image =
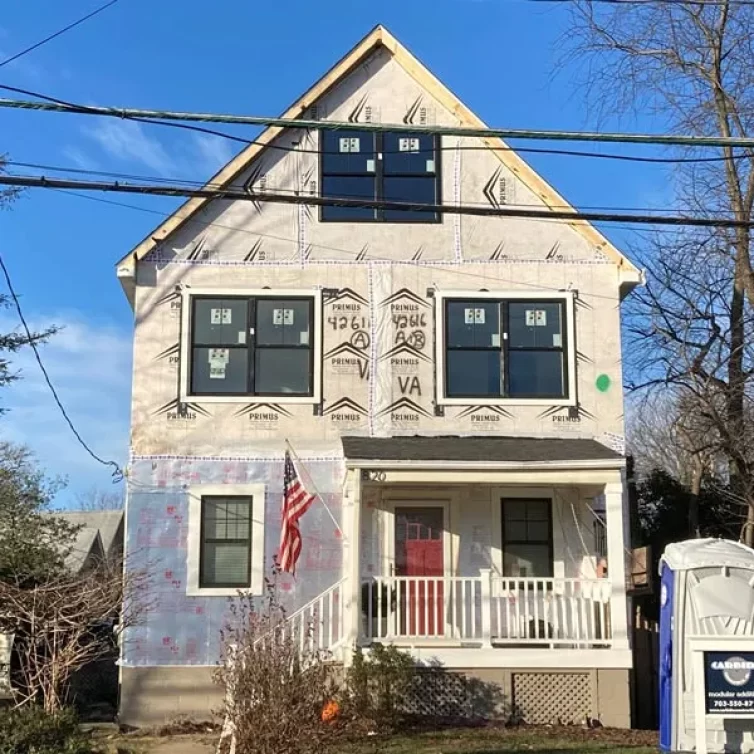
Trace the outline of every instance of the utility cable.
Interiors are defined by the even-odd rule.
[[[473,151],[514,152],[522,154],[538,154],[576,157],[653,164],[712,163],[743,159],[748,159],[749,155],[738,154],[733,156],[697,157],[653,157],[612,153],[601,153],[576,150],[528,147],[512,147],[500,144],[475,145],[438,145],[434,148],[439,152]],[[256,145],[272,150],[305,154],[340,154],[320,149],[312,149],[301,146],[288,146],[233,135],[223,131],[184,123],[121,115],[118,111],[107,114],[82,112],[134,122],[186,130],[219,137],[248,146]],[[0,85],[0,89],[12,91],[78,109],[86,110],[87,106],[63,101],[34,91]],[[17,101],[0,99],[0,106],[12,107],[9,103]],[[400,154],[399,150],[382,150],[382,154]]]
[[[0,98],[0,107],[74,114],[113,117],[124,119],[147,119],[146,122],[156,121],[185,121],[317,130],[346,130],[379,133],[433,134],[447,136],[555,141],[568,141],[697,147],[728,147],[754,149],[754,137],[738,137],[702,136],[672,134],[609,133],[555,130],[511,129],[480,127],[436,126],[421,126],[409,124],[380,124],[294,118],[240,115],[186,111],[153,110],[118,107],[87,106],[70,103],[45,95],[34,95],[27,91],[27,95],[36,96],[47,101],[31,101]],[[24,92],[16,87],[0,85],[0,89],[17,92]]]
[[[100,182],[50,178],[43,176],[20,176],[0,175],[0,185],[33,188],[64,189],[75,189],[134,194],[244,201],[250,202],[385,210],[487,217],[502,217],[547,220],[563,220],[575,222],[617,222],[646,225],[667,225],[680,227],[735,228],[754,228],[754,221],[731,218],[715,218],[599,212],[581,212],[577,210],[543,210],[516,208],[418,203],[352,198],[342,198],[246,191],[233,188],[221,189],[194,188],[176,185],[158,185]]]
[[[66,26],[36,43],[24,49],[0,62],[0,67],[7,65],[62,35],[95,16],[117,3],[120,0],[110,0],[110,1],[84,16]]]
[[[484,282],[507,283],[539,291],[547,290],[558,293],[562,293],[564,289],[555,287],[515,280],[496,275],[476,273],[463,269],[457,265],[453,266],[453,275]],[[57,189],[56,193],[69,195],[88,200],[150,214],[166,217],[171,217],[173,213],[160,211],[148,208],[63,189]],[[191,221],[206,227],[215,227],[236,232],[244,233],[257,238],[265,238],[294,244],[299,243],[296,239],[224,224],[197,220]],[[347,255],[356,259],[360,256],[361,252],[355,250],[318,243],[310,242],[312,247]],[[421,263],[414,260],[402,260],[370,255],[365,261],[385,262],[397,265],[416,265]],[[579,297],[608,300],[615,303],[616,297],[602,294],[579,291]],[[477,261],[490,261],[488,260],[473,260]],[[666,229],[664,232],[673,232]]]
[[[66,173],[77,175],[92,175],[117,179],[170,184],[182,184],[212,188],[223,189],[227,184],[189,179],[107,171],[24,162],[12,160],[5,160],[2,165],[44,171]],[[587,205],[579,204],[580,208],[586,210],[602,210],[620,212],[635,212],[660,213],[683,212],[680,208],[666,207],[634,207],[602,205]],[[536,203],[520,203],[512,202],[505,205],[512,208],[543,207],[542,202]],[[570,209],[573,205],[567,204],[549,204],[545,206],[555,209]],[[275,187],[276,191],[296,194],[299,190]],[[489,206],[489,202],[477,202],[467,201],[466,205],[479,206]],[[352,196],[339,194],[334,198],[359,198]],[[8,175],[21,175],[14,172],[8,171]]]
[[[14,288],[7,268],[1,254],[0,257],[0,269],[4,277],[9,292],[12,298],[20,321],[45,381],[61,414],[78,442],[93,459],[104,466],[112,468],[113,482],[122,481],[123,472],[118,463],[112,460],[106,460],[97,455],[84,440],[65,409],[43,362],[33,335],[23,313],[19,298]]]

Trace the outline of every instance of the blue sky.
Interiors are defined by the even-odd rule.
[[[561,37],[569,28],[567,4],[536,4],[519,0],[408,0],[255,3],[248,0],[121,0],[115,5],[79,27],[0,70],[0,82],[81,103],[277,115],[377,23],[383,23],[490,125],[521,128],[582,129],[595,126],[573,81],[577,71],[570,65],[553,75],[562,52]],[[38,326],[53,322],[67,327],[44,350],[45,361],[77,426],[99,454],[126,462],[130,389],[131,312],[114,274],[114,263],[159,222],[160,216],[56,192],[28,191],[10,212],[0,213],[0,246],[29,319]],[[233,142],[124,121],[0,110],[0,151],[14,161],[173,178],[206,179],[236,151]],[[14,360],[24,379],[0,393],[0,404],[10,409],[0,420],[0,437],[29,443],[49,472],[69,477],[69,486],[58,502],[70,505],[83,490],[93,487],[109,488],[109,471],[97,466],[72,440],[28,355]],[[628,163],[541,155],[524,155],[568,200],[579,206],[653,207],[667,203],[667,176],[663,169]],[[6,0],[0,20],[0,61],[98,6],[97,0]],[[103,197],[159,212],[167,212],[177,204],[163,199],[108,195]],[[608,119],[600,124],[604,129],[657,130],[648,116]],[[614,241],[624,245],[632,238],[629,230],[605,229]],[[12,311],[0,312],[0,326],[16,326]],[[20,173],[40,172],[18,167]]]

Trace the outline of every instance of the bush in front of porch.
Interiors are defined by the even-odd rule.
[[[352,718],[368,723],[373,723],[378,729],[393,728],[397,726],[402,717],[407,696],[411,689],[417,672],[415,664],[410,654],[399,650],[396,646],[374,643],[366,657],[359,647],[355,650],[352,662],[346,673],[346,682],[342,693],[344,709]]]

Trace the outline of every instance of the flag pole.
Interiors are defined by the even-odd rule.
[[[340,525],[337,521],[329,507],[325,502],[323,497],[319,491],[307,468],[303,463],[290,442],[286,437],[285,442],[288,449],[291,453],[295,461],[297,461],[299,468],[301,468],[307,477],[312,489],[330,517],[337,530],[341,535],[341,539],[345,540],[345,535]]]

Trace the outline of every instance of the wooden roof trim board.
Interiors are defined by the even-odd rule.
[[[384,46],[407,73],[444,107],[455,115],[463,126],[483,128],[487,125],[470,110],[383,26],[377,26],[328,71],[317,83],[283,113],[282,118],[297,118],[358,65],[379,46]],[[177,230],[211,200],[206,198],[191,198],[180,207],[116,264],[117,273],[126,288],[126,281],[134,275],[136,261],[143,258],[162,241]],[[522,159],[514,151],[493,149],[495,156],[549,206],[577,211]],[[631,285],[641,282],[641,273],[611,242],[587,221],[575,220],[567,223],[598,251],[617,264],[621,272],[621,282]],[[226,185],[232,182],[270,142],[285,129],[280,126],[270,126],[258,136],[255,143],[245,148],[208,181],[207,185]],[[483,139],[486,146],[494,147],[507,146],[501,138]]]

